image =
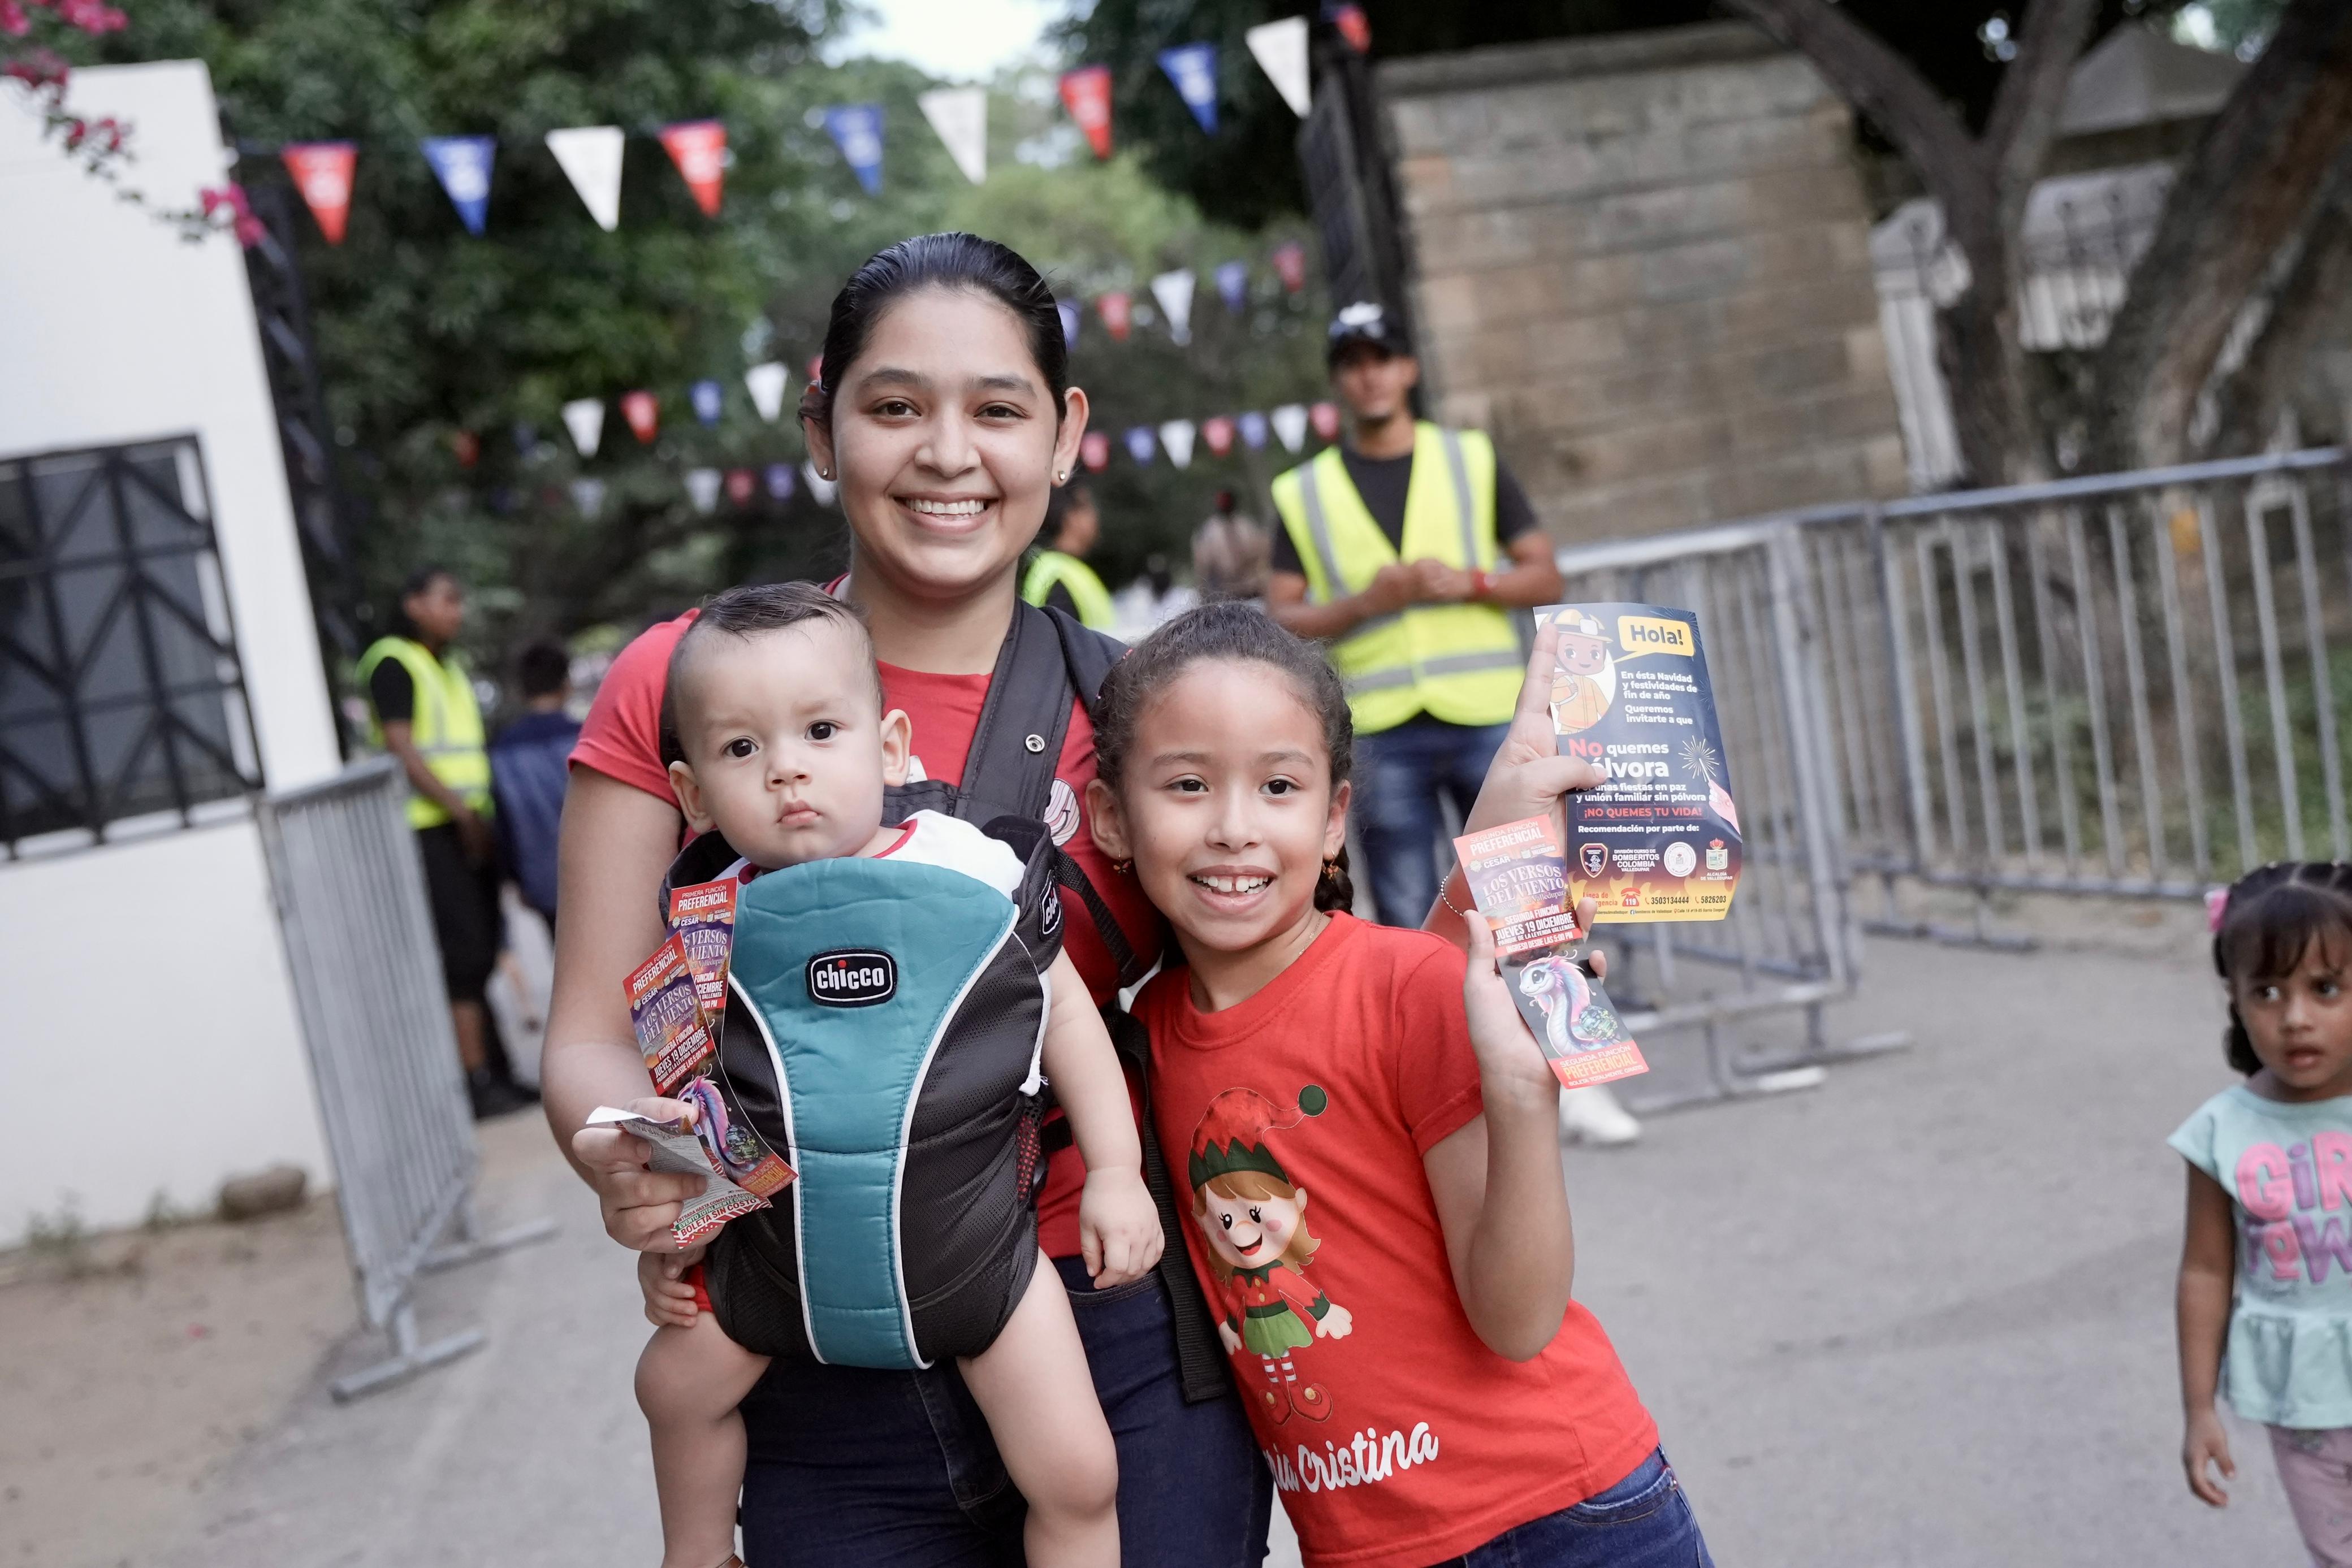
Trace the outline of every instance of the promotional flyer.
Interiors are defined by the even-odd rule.
[[[1691,611],[1640,603],[1612,602],[1548,606],[1535,612],[1538,624],[1559,623],[1559,639],[1550,704],[1559,752],[1601,765],[1608,776],[1602,786],[1566,796],[1571,902],[1590,894],[1598,902],[1595,924],[1719,920],[1728,913],[1742,865],[1740,830],[1696,617]]]
[[[599,1107],[588,1117],[587,1126],[612,1126],[644,1141],[651,1148],[647,1167],[656,1172],[696,1176],[705,1178],[705,1189],[683,1205],[672,1234],[680,1246],[692,1244],[733,1218],[769,1206],[766,1197],[743,1189],[719,1172],[696,1130],[682,1121],[664,1123],[617,1108]]]

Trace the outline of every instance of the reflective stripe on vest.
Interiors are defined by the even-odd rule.
[[[1021,597],[1033,605],[1044,606],[1057,581],[1067,590],[1080,622],[1091,630],[1109,632],[1116,621],[1111,595],[1097,574],[1080,558],[1055,549],[1040,549],[1025,575]]]
[[[1307,575],[1310,602],[1329,602],[1361,590],[1382,567],[1402,559],[1434,558],[1456,569],[1490,569],[1500,558],[1495,538],[1492,453],[1485,436],[1419,423],[1401,546],[1391,546],[1357,493],[1336,446],[1276,480],[1274,498]],[[1377,733],[1425,712],[1444,721],[1475,727],[1507,722],[1513,714],[1525,655],[1508,616],[1493,605],[1417,606],[1364,621],[1332,645],[1331,657],[1345,684],[1359,732]]]
[[[395,659],[411,677],[415,695],[410,737],[431,772],[480,816],[491,812],[490,769],[482,719],[469,677],[455,659],[437,659],[421,644],[404,637],[384,637],[370,647],[360,660],[356,676],[363,689],[384,658]],[[449,822],[449,813],[436,802],[412,789],[406,803],[407,819],[413,828],[428,828]],[[370,739],[380,747],[384,744],[382,724],[370,698]]]

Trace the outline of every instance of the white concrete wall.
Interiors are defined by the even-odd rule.
[[[163,831],[108,847],[0,864],[0,1103],[14,1113],[0,1148],[0,1247],[19,1239],[30,1218],[71,1210],[90,1227],[135,1223],[158,1195],[182,1209],[208,1206],[224,1176],[285,1160],[328,1177],[322,1135],[255,825],[241,818],[212,826]],[[340,765],[242,254],[226,235],[194,244],[79,170],[10,94],[0,96],[0,456],[194,434],[200,440],[265,778],[274,789],[316,780]],[[171,63],[75,72],[73,111],[133,121],[138,159],[123,174],[159,208],[194,208],[201,188],[224,183],[223,152],[208,77],[201,63]]]

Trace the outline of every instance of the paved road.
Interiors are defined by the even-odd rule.
[[[2242,1499],[2226,1515],[2208,1514],[2179,1486],[2168,1314],[2181,1177],[2163,1135],[2222,1082],[2212,987],[2178,940],[2161,953],[2007,956],[1884,942],[1872,948],[1867,992],[1834,1019],[1845,1036],[1908,1026],[1920,1037],[1914,1051],[1837,1069],[1820,1091],[1655,1118],[1638,1149],[1569,1155],[1580,1240],[1580,1293],[1607,1322],[1663,1427],[1725,1568],[1892,1568],[1895,1565],[2294,1563],[2300,1556],[2259,1437],[2241,1433]],[[348,1344],[283,1416],[205,1485],[201,1527],[156,1560],[188,1568],[251,1564],[650,1564],[658,1560],[648,1469],[626,1378],[642,1334],[626,1264],[603,1239],[587,1200],[526,1121],[492,1131],[488,1205],[508,1214],[553,1213],[566,1228],[556,1242],[430,1282],[428,1319],[489,1324],[492,1348],[417,1384],[340,1409],[325,1400],[324,1377],[362,1358]],[[1688,1048],[1661,1051],[1663,1080],[1687,1069]]]

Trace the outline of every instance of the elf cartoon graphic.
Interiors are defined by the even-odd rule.
[[[1578,612],[1570,612],[1561,618],[1550,699],[1555,731],[1563,736],[1590,729],[1605,716],[1612,701],[1616,684],[1610,643],[1600,622]]]
[[[1320,1337],[1343,1338],[1352,1330],[1352,1315],[1307,1281],[1306,1270],[1320,1244],[1304,1224],[1309,1194],[1294,1184],[1268,1143],[1269,1132],[1294,1127],[1327,1109],[1328,1095],[1312,1083],[1300,1090],[1296,1105],[1286,1109],[1254,1089],[1228,1089],[1211,1101],[1192,1136],[1188,1173],[1196,1219],[1204,1234],[1223,1314],[1218,1332],[1228,1353],[1256,1355],[1266,1383],[1257,1395],[1264,1414],[1276,1425],[1296,1416],[1319,1424],[1330,1416],[1330,1396],[1319,1384],[1299,1381],[1292,1354]]]

